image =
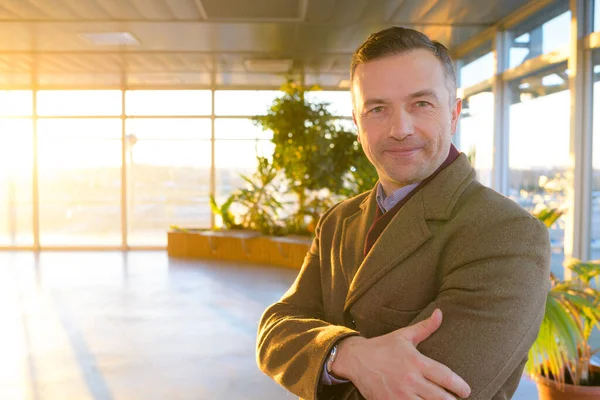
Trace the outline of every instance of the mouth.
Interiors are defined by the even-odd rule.
[[[398,157],[403,157],[410,156],[421,150],[421,147],[412,147],[402,148],[398,147],[400,148],[392,148],[383,150],[384,154],[387,154]]]

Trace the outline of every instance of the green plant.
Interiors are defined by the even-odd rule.
[[[560,281],[551,273],[551,288],[548,294],[545,312],[537,338],[530,350],[526,370],[532,376],[541,375],[551,378],[560,389],[567,382],[577,385],[585,385],[590,383],[590,359],[600,349],[592,350],[589,341],[594,327],[600,327],[600,293],[590,285],[591,280],[600,275],[600,261],[594,262],[583,262],[577,259],[572,259],[564,265],[573,272],[574,278],[564,281]],[[546,208],[534,214],[549,227],[565,212],[551,208]]]
[[[352,167],[362,163],[357,161],[365,157],[357,142],[356,134],[345,129],[335,122],[335,118],[328,110],[328,102],[309,102],[306,97],[307,91],[319,89],[315,87],[307,88],[290,81],[281,87],[283,95],[275,100],[266,115],[254,117],[254,121],[256,125],[273,132],[273,142],[275,146],[273,161],[275,169],[284,173],[289,189],[297,198],[298,212],[291,217],[295,220],[289,225],[299,227],[305,225],[304,216],[313,192],[328,189],[332,195],[347,194],[348,188],[347,180]],[[369,180],[364,177],[356,186],[364,187],[363,181]],[[374,170],[370,167],[372,175]]]
[[[373,189],[378,179],[377,172],[360,147],[357,141],[354,150],[355,157],[353,162],[346,177],[346,183],[344,188],[340,192],[341,195],[345,197],[352,197],[369,190]]]
[[[275,184],[277,178],[279,174],[273,165],[267,158],[257,156],[258,164],[257,170],[250,178],[243,175],[240,176],[248,183],[248,187],[240,190],[235,195],[235,201],[245,208],[245,212],[241,214],[241,225],[245,228],[259,231],[264,234],[279,234],[282,228],[278,221],[278,212],[283,206],[277,199],[278,189]]]
[[[237,192],[228,197],[226,201],[219,207],[213,195],[210,195],[210,206],[213,213],[214,214],[221,217],[223,226],[227,229],[241,229],[243,225],[235,223],[235,217],[230,210],[231,205],[237,200]]]

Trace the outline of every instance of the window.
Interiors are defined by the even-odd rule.
[[[510,88],[509,153],[509,197],[529,211],[545,206],[561,208],[565,206],[567,186],[571,184],[567,179],[567,168],[569,162],[570,114],[570,96],[568,88],[568,80],[565,63],[561,65],[509,83]],[[564,221],[561,217],[549,232],[552,246],[552,256],[551,269],[561,279],[564,275],[562,264],[564,257]]]
[[[39,116],[120,116],[122,112],[122,95],[120,90],[80,90],[66,91],[44,90],[37,93],[37,111]]]
[[[306,99],[311,102],[325,102],[329,103],[328,109],[332,115],[347,117],[352,117],[352,100],[350,91],[313,91],[306,94]]]
[[[33,106],[33,97],[31,91],[25,90],[4,91],[0,90],[0,117],[19,117],[32,116]]]
[[[592,180],[591,231],[590,256],[592,260],[600,260],[600,52],[598,49],[594,54],[593,81],[594,81],[593,88],[593,144],[592,167]],[[600,6],[597,1],[597,6]]]
[[[594,5],[594,31],[600,31],[600,0],[595,0]]]
[[[131,116],[207,116],[211,114],[212,110],[211,104],[212,100],[211,92],[207,90],[132,90],[126,92],[126,115]]]
[[[216,119],[215,124],[215,139],[216,199],[219,204],[225,201],[227,197],[235,191],[245,187],[246,183],[240,175],[251,176],[257,170],[257,156],[271,158],[275,147],[271,141],[272,132],[264,132],[261,128],[257,127],[248,119]]]
[[[211,156],[211,119],[158,119],[154,118],[137,119],[131,118],[126,121],[126,137],[127,175],[128,244],[133,245],[149,245],[162,246],[166,245],[166,232],[171,225],[175,225],[188,228],[211,228],[211,214],[209,204]]]
[[[33,209],[32,190],[33,168],[33,124],[31,119],[6,119],[0,118],[0,246],[33,246]]]
[[[220,90],[215,92],[215,114],[221,116],[234,116],[236,115],[243,116],[266,115],[275,98],[280,97],[283,93],[279,91],[255,90]]]
[[[463,59],[464,64],[460,69],[460,87],[465,88],[489,79],[493,77],[494,69],[494,52],[489,52],[482,56],[477,56],[469,58]]]
[[[77,246],[82,245],[95,246],[112,245],[117,246],[122,244],[121,224],[121,120],[117,118],[93,119],[42,119],[38,121],[39,202],[40,216],[40,244],[54,246]]]
[[[477,179],[483,184],[489,187],[492,185],[492,176],[494,149],[494,97],[492,92],[489,90],[471,96],[463,100],[463,104],[460,122],[460,133],[458,146],[459,150],[466,154],[477,173]]]
[[[522,29],[517,29],[513,31],[513,39],[510,47],[509,60],[509,68],[514,68],[526,61],[557,50],[568,48],[570,41],[570,33],[571,11],[566,11],[561,14],[534,28],[526,30]]]

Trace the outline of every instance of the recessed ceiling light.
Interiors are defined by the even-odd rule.
[[[139,40],[131,33],[127,32],[95,32],[93,33],[81,33],[80,36],[81,36],[92,45],[105,46],[111,46],[128,45],[139,46],[140,44]]]

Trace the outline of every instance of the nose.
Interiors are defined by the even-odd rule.
[[[397,140],[404,140],[408,136],[413,134],[414,129],[413,124],[412,117],[409,112],[403,109],[399,109],[394,112],[392,119],[392,122],[390,128],[390,137],[391,137]]]

